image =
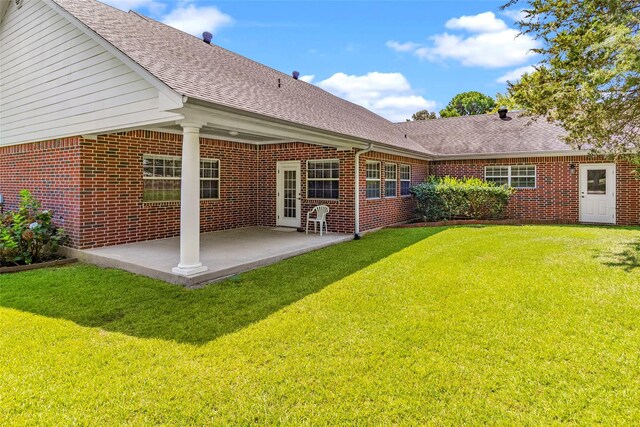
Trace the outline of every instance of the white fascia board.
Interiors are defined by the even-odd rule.
[[[561,151],[545,151],[523,152],[501,153],[486,153],[476,154],[454,155],[437,155],[432,159],[435,161],[458,160],[489,159],[519,158],[536,157],[582,156],[586,156],[590,154],[586,151],[578,150],[563,150]]]
[[[214,127],[222,128],[227,130],[258,135],[280,141],[292,141],[332,147],[349,149],[353,148],[364,149],[372,142],[375,146],[375,150],[403,156],[428,160],[431,156],[411,151],[395,148],[373,141],[367,141],[300,125],[251,113],[232,110],[228,108],[187,102],[184,108],[171,111],[179,113],[188,118],[192,117],[198,120],[205,121]]]
[[[421,160],[432,161],[437,160],[435,156],[431,155],[416,153],[411,151],[407,151],[398,149],[389,148],[385,146],[376,146],[372,151],[388,154],[405,157]]]
[[[249,145],[260,145],[277,144],[282,143],[295,142],[293,141],[280,139],[280,140],[261,141],[259,142],[242,138],[236,137],[230,135],[214,134],[208,133],[205,131],[201,130],[200,137],[210,139],[241,143]],[[143,129],[156,132],[179,135],[183,135],[183,132],[179,130],[154,126],[148,126]],[[171,124],[175,124],[173,121]]]
[[[159,103],[160,107],[165,106],[173,108],[179,108],[178,105],[182,106],[183,100],[183,96],[172,89],[150,72],[129,57],[91,29],[78,19],[56,3],[50,0],[41,0],[46,4],[78,28],[89,37],[110,53],[120,60],[158,90],[160,94]]]
[[[207,107],[199,105],[187,104],[184,108],[173,111],[181,114],[187,118],[205,122],[214,127],[226,130],[257,135],[280,140],[286,140],[330,146],[342,147],[346,146],[353,147],[365,147],[366,143],[309,129],[305,129],[286,122],[254,115],[212,107]]]

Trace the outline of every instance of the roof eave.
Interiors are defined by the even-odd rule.
[[[516,158],[541,157],[575,156],[583,156],[588,155],[588,152],[581,150],[545,150],[543,151],[513,152],[487,153],[470,153],[472,154],[445,155],[439,154],[434,157],[434,161],[453,160],[487,159]]]
[[[330,145],[340,147],[349,147],[361,149],[367,148],[370,144],[374,144],[374,151],[383,152],[426,160],[430,160],[434,158],[432,154],[395,146],[390,144],[366,139],[314,127],[235,108],[213,103],[195,98],[187,98],[185,107],[194,107],[204,114],[204,119],[210,118],[214,124],[219,124],[230,128],[242,126],[242,122],[237,119],[238,117],[254,122],[249,124],[251,125],[267,122],[272,125],[271,131],[275,132],[287,130],[292,131],[280,136],[293,140],[297,139],[301,142],[305,142],[318,145]]]

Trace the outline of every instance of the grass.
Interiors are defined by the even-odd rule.
[[[296,425],[485,424],[640,424],[640,229],[524,226],[386,230],[241,275],[223,283],[192,291],[130,274],[83,265],[0,276],[0,417],[6,425],[129,425],[276,424]]]

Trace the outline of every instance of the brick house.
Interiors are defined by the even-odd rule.
[[[70,233],[70,247],[81,249],[180,236],[180,261],[173,272],[189,276],[203,271],[199,259],[199,233],[252,226],[301,227],[304,213],[320,203],[330,206],[330,232],[354,234],[413,219],[415,204],[407,190],[430,174],[472,175],[520,187],[509,209],[513,218],[569,222],[596,222],[631,225],[640,223],[640,187],[629,164],[589,158],[583,151],[571,151],[559,140],[560,130],[546,123],[525,124],[529,121],[514,114],[504,120],[496,116],[475,117],[395,124],[363,108],[329,94],[319,88],[133,12],[126,13],[93,0],[0,0],[0,194],[4,195],[6,208],[16,207],[18,190],[27,188],[56,213],[56,219]]]

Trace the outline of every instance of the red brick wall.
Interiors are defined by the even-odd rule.
[[[329,232],[353,233],[354,229],[354,151],[339,151],[334,148],[317,146],[300,143],[287,143],[285,144],[273,144],[260,146],[258,153],[259,173],[258,179],[259,189],[257,203],[260,214],[258,225],[269,226],[276,226],[276,178],[277,162],[282,161],[299,160],[301,165],[301,226],[305,228],[306,213],[316,206],[321,204],[329,206],[330,211],[327,217],[327,224]],[[323,159],[338,159],[340,167],[339,194],[339,200],[307,199],[307,160],[321,160]]]
[[[413,186],[425,180],[428,172],[428,162],[414,159],[376,152],[371,152],[361,155],[360,160],[360,230],[364,231],[410,220],[416,217],[416,206],[414,198],[400,196],[400,179],[399,164],[411,165],[411,181]],[[381,161],[381,197],[377,199],[366,199],[366,164],[367,160]],[[397,165],[397,196],[389,198],[384,196],[385,182],[384,168],[386,163],[392,163]]]
[[[143,154],[151,154],[181,156],[182,135],[139,130],[125,133],[98,136],[97,140],[81,139],[82,152],[81,239],[79,246],[85,248],[163,238],[179,235],[180,213],[180,202],[143,202],[143,189],[142,162]],[[252,226],[256,224],[257,213],[255,200],[256,188],[256,147],[252,145],[201,138],[201,157],[220,159],[220,200],[201,200],[201,232]]]
[[[492,165],[536,165],[537,185],[536,189],[518,189],[509,204],[508,212],[509,218],[556,222],[579,223],[579,163],[604,163],[611,162],[604,159],[596,159],[585,156],[579,157],[547,157],[477,160],[455,160],[432,162],[430,173],[437,176],[474,177],[484,178],[484,167]],[[618,162],[616,166],[617,223],[621,225],[640,225],[640,182],[633,174],[633,166],[625,162]],[[577,167],[574,175],[570,174],[570,163]]]
[[[66,138],[47,141],[4,147],[0,147],[0,193],[4,195],[5,201],[5,210],[17,208],[20,190],[27,189],[42,203],[43,209],[53,210],[54,215],[53,219],[56,224],[64,227],[70,238],[70,245],[77,245],[80,237],[80,148],[78,138]]]
[[[179,202],[144,203],[143,198],[142,154],[181,155],[181,135],[138,130],[130,132],[100,136],[96,139],[70,138],[0,148],[0,192],[6,197],[5,209],[13,209],[17,206],[19,189],[30,189],[45,207],[55,212],[54,220],[65,228],[70,236],[72,246],[86,248],[176,236],[179,232]],[[260,146],[202,138],[201,143],[201,156],[219,159],[221,175],[220,199],[201,201],[201,228],[203,232],[257,225],[276,226],[276,165],[278,161],[299,160],[301,165],[302,227],[307,213],[316,204],[327,204],[332,209],[328,218],[329,231],[351,233],[354,229],[354,150],[340,151],[333,148],[297,143],[275,144]],[[547,157],[515,159],[469,160],[428,162],[374,152],[361,155],[360,195],[361,232],[412,219],[414,215],[415,204],[412,198],[400,197],[400,181],[398,172],[397,197],[384,198],[384,163],[412,165],[412,185],[421,182],[428,174],[484,177],[484,166],[496,164],[534,164],[537,168],[537,188],[518,190],[509,206],[509,216],[513,218],[574,223],[579,221],[578,173],[570,175],[569,164],[606,162],[586,157]],[[340,163],[340,198],[336,200],[311,200],[306,197],[306,160],[338,159]],[[617,223],[625,225],[640,225],[640,182],[633,174],[634,166],[620,161],[617,165]],[[380,161],[382,198],[373,200],[366,199],[366,160]]]

